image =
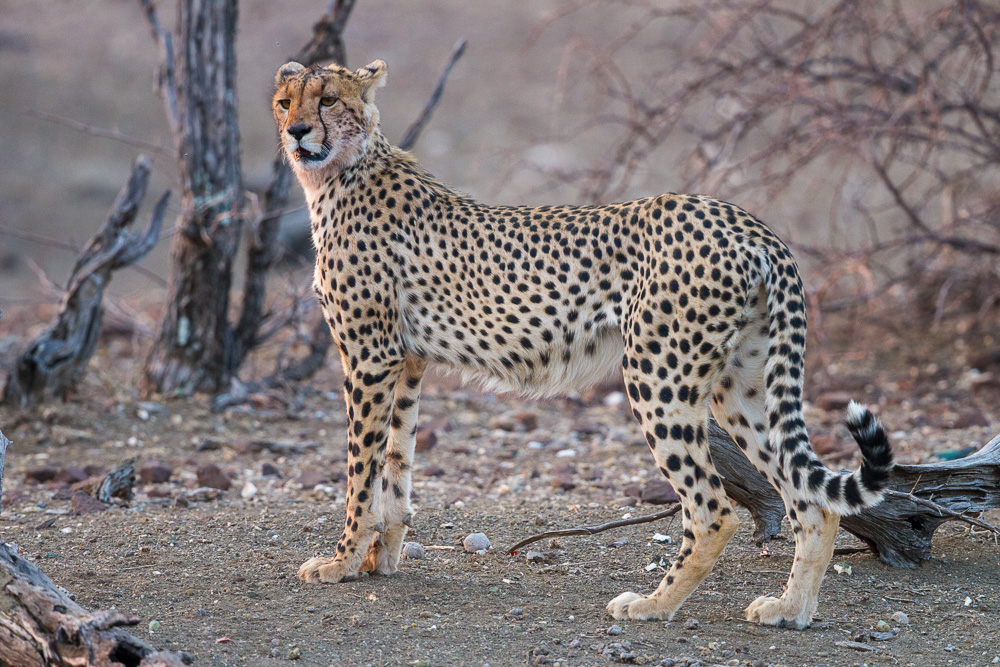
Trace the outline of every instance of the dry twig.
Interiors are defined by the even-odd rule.
[[[677,514],[681,508],[680,503],[675,503],[665,510],[654,514],[614,521],[594,526],[580,526],[572,528],[544,532],[521,540],[505,551],[509,554],[516,552],[525,546],[550,537],[556,537],[586,535],[592,535],[609,530],[626,526],[654,522]]]

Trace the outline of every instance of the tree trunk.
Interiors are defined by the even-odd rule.
[[[151,1],[146,4],[156,36],[164,44],[161,80],[161,89],[178,152],[183,195],[182,208],[172,248],[173,261],[166,309],[161,331],[146,362],[143,391],[174,392],[217,391],[229,385],[233,340],[228,320],[232,266],[239,244],[244,202],[236,102],[236,65],[235,42],[238,12],[238,0],[181,0],[178,4],[178,48],[171,62],[172,37],[159,28]]]
[[[124,631],[120,626],[137,625],[139,617],[112,610],[91,613],[72,600],[37,567],[19,556],[11,546],[0,542],[0,665],[7,667],[120,667],[125,664],[140,667],[179,667],[193,663],[189,655],[157,650],[143,641]]]

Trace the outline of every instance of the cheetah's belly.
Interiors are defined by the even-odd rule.
[[[616,318],[609,307],[571,321],[562,313],[547,317],[515,316],[509,320],[504,314],[495,318],[479,313],[466,321],[412,305],[404,292],[401,299],[403,303],[404,338],[407,349],[461,373],[466,381],[477,381],[488,391],[506,391],[541,397],[578,392],[608,376],[620,363],[624,350],[623,338]]]

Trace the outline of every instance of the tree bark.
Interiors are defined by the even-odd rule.
[[[91,613],[72,600],[37,567],[19,556],[10,545],[0,543],[0,663],[6,667],[120,667],[125,664],[140,667],[178,667],[192,664],[191,656],[158,650],[123,630],[121,626],[136,625],[140,618],[112,610]]]
[[[143,393],[217,391],[228,385],[232,370],[233,339],[228,320],[232,265],[239,245],[244,203],[236,97],[236,64],[235,43],[238,13],[238,0],[181,0],[177,6],[177,49],[175,54],[171,36],[159,26],[152,0],[143,0],[153,31],[163,48],[160,85],[177,148],[183,193],[182,210],[172,248],[173,258],[166,313],[144,369]]]
[[[104,313],[103,296],[114,271],[134,263],[147,254],[157,243],[169,192],[161,198],[154,211],[148,231],[141,237],[134,236],[127,230],[135,219],[145,194],[152,164],[145,156],[139,156],[134,163],[129,180],[119,193],[104,226],[92,239],[77,259],[68,282],[61,310],[54,325],[32,341],[18,358],[8,379],[3,398],[7,404],[26,406],[51,398],[64,398],[77,385],[97,347]]]
[[[936,529],[943,523],[956,518],[913,501],[908,495],[930,501],[953,512],[973,514],[1000,507],[1000,434],[978,452],[959,460],[919,465],[895,465],[887,487],[901,494],[886,497],[882,503],[852,516],[842,517],[840,526],[868,544],[884,563],[897,567],[914,567],[931,556],[931,540]],[[750,463],[734,442],[713,421],[709,433],[709,443],[714,463],[722,476],[727,493],[750,511],[755,521],[754,539],[762,545],[779,533],[785,510],[779,494]]]

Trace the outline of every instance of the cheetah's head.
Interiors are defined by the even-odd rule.
[[[384,85],[387,67],[383,60],[377,60],[354,72],[337,65],[305,67],[297,62],[289,62],[281,67],[276,76],[276,90],[272,101],[273,111],[282,145],[290,163],[300,175],[318,176],[330,169],[339,171],[353,164],[367,150],[370,135],[378,128],[379,114],[374,102],[375,89]]]

